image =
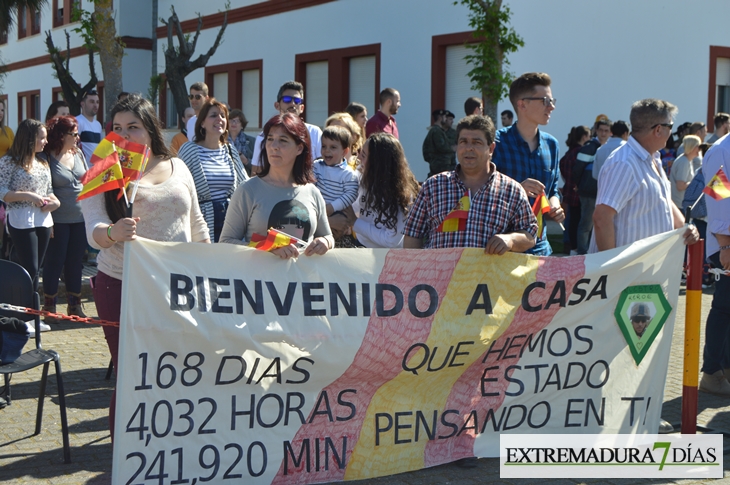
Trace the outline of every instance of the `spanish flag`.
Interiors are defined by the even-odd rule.
[[[143,171],[148,157],[144,156],[149,153],[146,145],[131,142],[125,139],[116,133],[111,132],[101,141],[91,156],[90,163],[95,164],[109,156],[115,150],[118,154],[125,180],[136,180]]]
[[[84,175],[80,180],[83,184],[83,188],[76,200],[81,200],[103,192],[124,188],[124,179],[117,152],[113,152],[103,160],[98,160]]]
[[[456,232],[465,230],[471,203],[470,193],[469,189],[460,199],[457,207],[449,213],[438,227],[437,226],[436,232]]]
[[[722,166],[703,190],[704,193],[716,200],[721,200],[730,197],[730,182],[725,175]]]
[[[306,246],[301,240],[282,232],[272,228],[270,228],[265,236],[254,233],[252,236],[248,246],[263,251],[272,251],[272,250],[291,245]]]
[[[534,204],[533,202],[532,210],[537,220],[538,227],[536,235],[538,239],[542,237],[541,236],[543,231],[544,223],[544,214],[549,213],[550,211],[550,206],[546,196],[543,194],[536,198]]]

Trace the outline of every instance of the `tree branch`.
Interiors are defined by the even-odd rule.
[[[190,57],[194,53],[196,48],[198,39],[202,28],[203,23],[202,19],[202,15],[198,12],[198,23],[197,27],[196,32],[193,38],[192,46],[190,50]]]
[[[222,40],[223,35],[227,26],[227,10],[224,15],[224,20],[220,30],[217,35],[214,43],[205,55],[201,55],[191,63],[191,71],[205,66],[210,58],[215,52],[219,46]]]

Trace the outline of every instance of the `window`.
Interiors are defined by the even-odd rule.
[[[241,109],[249,122],[246,131],[259,130],[262,125],[262,114],[261,105],[262,101],[261,80],[263,64],[262,60],[249,61],[205,67],[205,81],[209,88],[210,95],[227,104],[232,109]]]
[[[438,109],[446,109],[452,111],[459,119],[464,111],[464,101],[468,98],[474,96],[481,97],[481,93],[472,89],[470,81],[467,74],[472,68],[463,57],[471,53],[465,44],[472,40],[471,32],[458,33],[436,36],[432,36],[432,50],[431,111]]]
[[[18,7],[17,21],[18,33],[18,39],[21,39],[31,35],[36,35],[40,33],[40,23],[41,25],[40,11],[33,9],[27,9],[24,7]]]
[[[359,102],[367,107],[369,114],[373,114],[378,107],[380,68],[380,44],[366,45],[297,55],[295,60],[296,68],[296,78],[305,86],[305,106],[304,117],[307,122],[322,126],[329,115],[335,112],[343,111],[350,102]]]
[[[51,101],[52,103],[60,100],[64,100],[65,98],[64,97],[62,88],[59,86],[60,87],[56,87],[52,88],[52,94]]]
[[[30,118],[38,120],[41,120],[42,115],[40,101],[40,90],[34,90],[32,91],[19,92],[17,95],[18,103],[18,123],[19,123],[26,119]]]
[[[714,115],[718,112],[730,112],[730,47],[710,46],[710,63],[708,97],[707,126],[712,128],[714,121]]]
[[[10,118],[9,108],[8,95],[6,94],[0,94],[0,103],[4,104],[5,112],[4,110],[4,114],[3,125],[8,127]]]
[[[59,27],[71,23],[71,15],[74,5],[80,8],[80,0],[53,0],[52,10],[53,14],[53,27]]]
[[[8,40],[8,33],[7,29],[5,30],[0,31],[0,45],[5,44],[7,44]]]

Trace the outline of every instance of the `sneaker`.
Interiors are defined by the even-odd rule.
[[[31,321],[27,321],[25,322],[27,330],[28,333],[30,338],[34,338],[35,336],[35,329],[34,322],[32,319]]]
[[[658,432],[660,434],[668,434],[673,432],[674,428],[672,424],[667,421],[663,419],[660,419],[660,422]]]
[[[699,385],[699,390],[712,394],[725,397],[730,397],[730,382],[726,379],[722,370],[719,370],[712,374],[703,373]]]
[[[51,331],[51,327],[47,324],[43,322],[40,323],[40,328],[41,332]]]

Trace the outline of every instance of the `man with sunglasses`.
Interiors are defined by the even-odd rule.
[[[672,133],[673,121],[678,108],[667,101],[649,98],[635,102],[631,107],[630,122],[632,130],[627,142],[613,152],[605,162],[599,176],[595,210],[593,214],[594,229],[590,245],[589,254],[626,245],[645,238],[684,226],[684,216],[671,199],[670,183],[662,167],[659,150],[665,147]],[[693,244],[699,240],[699,232],[691,224],[683,234],[684,244]],[[662,419],[659,426],[659,433],[673,432],[673,425]]]
[[[301,116],[304,110],[304,89],[301,83],[294,81],[288,81],[281,86],[277,95],[277,100],[274,104],[274,108],[282,115],[288,112]],[[312,158],[313,161],[321,157],[321,144],[322,130],[317,126],[305,123],[310,135]],[[253,154],[251,162],[252,166],[252,173],[258,173],[261,169],[260,158],[263,141],[263,131],[257,137],[254,146]]]
[[[531,203],[538,197],[544,194],[547,198],[550,206],[550,211],[547,216],[560,223],[566,218],[558,196],[559,164],[559,147],[557,139],[551,135],[539,130],[539,126],[548,124],[552,112],[555,108],[555,100],[552,96],[551,87],[551,79],[548,74],[532,72],[524,74],[514,80],[510,87],[509,97],[517,115],[517,121],[512,125],[497,131],[493,161],[499,171],[521,184],[527,193]],[[552,249],[547,239],[546,226],[544,226],[542,234],[538,234],[536,245],[528,253],[539,255],[551,255]]]
[[[195,112],[195,115],[188,119],[186,126],[187,136],[189,141],[194,142],[195,126],[197,120],[197,116],[203,106],[209,99],[209,90],[207,84],[203,82],[197,82],[191,85],[190,90],[189,98],[191,106]]]

